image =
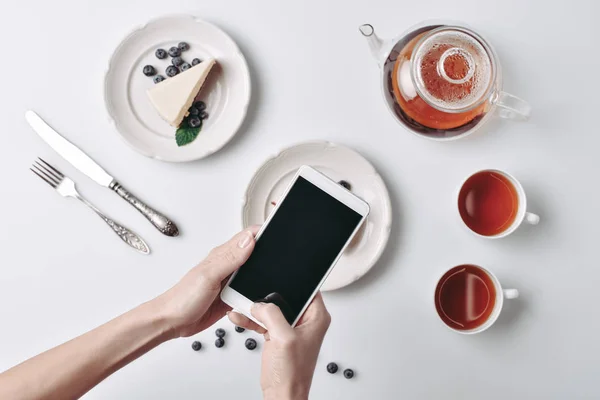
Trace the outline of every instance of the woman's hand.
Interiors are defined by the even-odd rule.
[[[324,304],[322,297],[319,293],[311,303],[295,328],[291,327],[277,306],[273,304],[255,303],[251,311],[253,316],[267,327],[267,331],[243,315],[233,312],[229,313],[230,320],[236,325],[259,332],[264,334],[266,340],[262,356],[261,385],[265,399],[307,399],[316,365],[317,358],[326,332],[331,322],[331,318]]]
[[[212,251],[207,258],[185,275],[174,287],[155,299],[143,304],[97,328],[62,345],[54,348],[0,374],[0,399],[77,399],[108,376],[160,344],[175,337],[192,335],[206,328],[224,316],[228,308],[218,296],[228,277],[246,261],[254,248],[256,227],[235,235],[230,241]]]
[[[154,300],[164,318],[168,323],[173,337],[185,337],[193,335],[209,327],[224,316],[231,308],[221,301],[219,294],[231,274],[245,262],[253,251],[255,242],[254,237],[258,231],[259,227],[252,227],[247,230],[239,233],[226,243],[212,250],[206,259],[187,273],[176,285]]]

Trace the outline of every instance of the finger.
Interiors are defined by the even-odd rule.
[[[255,234],[253,229],[249,229],[239,233],[224,244],[212,250],[208,257],[202,263],[202,268],[204,269],[206,277],[215,282],[221,282],[242,265],[248,259],[254,248],[255,241],[254,236]]]
[[[299,321],[298,326],[309,324],[316,326],[323,327],[326,329],[329,327],[331,321],[331,317],[325,306],[321,293],[319,292],[315,297]]]
[[[249,230],[255,237],[261,227],[261,225],[252,225],[247,228],[248,232]]]
[[[251,309],[252,315],[265,326],[269,332],[270,336],[285,340],[293,338],[294,332],[290,325],[283,315],[280,309],[275,304],[269,303],[254,303]]]
[[[305,319],[311,319],[317,316],[323,312],[323,310],[327,311],[326,310],[324,302],[320,291],[313,299],[307,308],[302,318]]]
[[[262,327],[251,320],[247,317],[237,312],[232,311],[227,314],[229,319],[234,325],[250,330],[254,331],[260,334],[264,334],[268,331]]]

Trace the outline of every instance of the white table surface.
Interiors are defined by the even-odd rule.
[[[359,282],[324,297],[334,319],[320,354],[312,391],[313,399],[506,399],[575,399],[599,397],[600,324],[598,320],[600,270],[595,252],[600,235],[598,97],[599,6],[593,1],[390,1],[167,1],[14,1],[0,13],[2,48],[0,120],[2,124],[0,151],[2,228],[0,232],[0,371],[101,324],[167,289],[211,249],[239,229],[241,197],[254,171],[267,156],[292,143],[320,138],[349,145],[369,157],[387,182],[392,198],[394,222],[389,246],[375,269]],[[219,153],[202,161],[176,165],[145,158],[124,145],[107,120],[102,97],[102,78],[113,49],[133,27],[164,13],[193,13],[221,26],[236,40],[249,61],[253,82],[253,97],[247,120],[236,139]],[[492,41],[504,65],[505,89],[529,101],[534,111],[529,123],[496,121],[475,136],[452,143],[429,142],[405,132],[389,114],[380,95],[378,70],[357,27],[370,22],[382,36],[394,36],[421,19],[448,18],[467,22]],[[168,342],[107,379],[85,397],[89,399],[132,399],[259,398],[259,352],[245,351],[242,341],[251,334],[238,335],[227,320],[216,324],[229,329],[225,349],[215,349],[213,328],[196,336],[206,347],[197,354],[190,349],[192,338]],[[459,224],[453,206],[453,194],[462,177],[485,166],[508,170],[521,180],[529,196],[530,209],[543,218],[539,226],[524,228],[505,240],[487,241],[474,237]],[[518,288],[522,297],[508,304],[494,328],[473,338],[449,332],[439,321],[432,305],[432,289],[441,271],[463,262],[479,263],[495,272],[504,286]],[[176,220],[183,234],[175,240],[161,235],[126,203],[71,168],[28,128],[22,114],[32,107],[138,195]],[[75,179],[81,192],[116,219],[140,233],[149,243],[154,254],[142,257],[118,241],[101,221],[82,205],[60,197],[27,170],[36,156],[43,156]],[[325,365],[333,360],[358,372],[352,381],[325,373]]]

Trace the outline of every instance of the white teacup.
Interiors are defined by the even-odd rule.
[[[444,272],[438,280],[436,286],[434,293],[434,307],[442,322],[446,327],[455,332],[463,334],[473,334],[483,332],[495,323],[502,310],[504,299],[517,299],[519,295],[518,289],[503,289],[497,277],[491,272],[484,268],[474,264],[466,264],[454,267],[449,270]],[[486,275],[488,279],[493,285],[495,294],[493,307],[487,318],[476,326],[469,328],[460,328],[460,322],[452,320],[452,317],[446,314],[441,304],[444,287],[445,284],[450,284],[452,275],[460,273],[463,267],[473,268]],[[466,292],[464,296],[470,296]],[[473,289],[473,296],[475,292]]]
[[[527,211],[527,200],[525,192],[519,181],[513,176],[506,172],[494,169],[484,169],[476,172],[465,179],[460,186],[456,197],[458,214],[463,224],[472,232],[478,236],[490,239],[495,239],[507,236],[514,232],[523,222],[533,225],[537,225],[541,218],[536,214]],[[473,229],[461,214],[461,194],[470,179],[482,173],[488,173],[500,175],[510,182],[515,189],[518,200],[516,215],[511,223],[500,231],[494,234],[482,234]]]

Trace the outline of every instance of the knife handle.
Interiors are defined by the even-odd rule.
[[[179,231],[175,223],[165,216],[147,205],[131,193],[115,180],[110,184],[109,188],[113,190],[121,197],[127,201],[137,209],[141,213],[163,234],[174,237],[179,235]]]

